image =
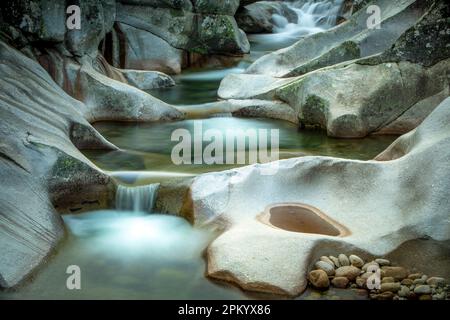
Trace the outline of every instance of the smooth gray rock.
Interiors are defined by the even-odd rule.
[[[97,168],[77,150],[76,145],[81,146],[114,150],[114,146],[106,141],[85,119],[83,115],[89,113],[89,108],[65,93],[39,64],[0,41],[0,140],[0,164],[2,175],[2,190],[0,197],[0,286],[4,288],[14,287],[22,281],[51,254],[64,235],[63,223],[56,210],[61,212],[86,209],[105,208],[113,195],[114,184],[108,176]]]
[[[209,276],[215,278],[232,282],[244,289],[293,295],[299,295],[306,287],[306,275],[313,255],[320,251],[324,252],[353,251],[355,247],[375,256],[384,256],[406,242],[425,235],[441,242],[450,240],[448,231],[449,183],[450,179],[448,169],[450,134],[448,127],[450,120],[450,98],[448,98],[416,129],[401,137],[375,160],[365,162],[324,157],[307,157],[278,161],[278,172],[269,176],[261,174],[263,168],[275,168],[275,164],[255,165],[228,171],[201,175],[194,179],[190,189],[189,213],[195,225],[216,224],[226,226],[226,230],[210,244],[207,251]],[[276,229],[261,222],[257,218],[268,205],[293,201],[303,203],[319,208],[330,217],[351,230],[351,235],[339,238],[315,234],[303,234]],[[367,229],[367,217],[369,212],[379,212],[369,217],[371,227]],[[398,192],[406,183],[409,187],[406,193]],[[400,278],[408,275],[404,271]],[[341,210],[344,202],[346,210]],[[428,201],[420,201],[425,197]]]
[[[326,262],[322,261],[317,261],[314,268],[322,270],[326,272],[328,276],[333,276],[335,273],[334,266]]]
[[[348,22],[330,30],[312,35],[301,40],[290,47],[282,49],[262,57],[250,66],[246,72],[252,74],[263,74],[278,77],[288,77],[300,75],[321,68],[341,62],[368,56],[382,52],[390,48],[401,35],[416,23],[426,11],[428,7],[424,1],[410,0],[404,0],[394,3],[388,0],[376,0],[372,3],[380,6],[382,16],[381,29],[367,29],[367,22],[368,14],[363,10],[357,12]]]

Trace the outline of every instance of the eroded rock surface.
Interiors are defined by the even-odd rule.
[[[208,247],[208,276],[233,282],[244,289],[295,296],[301,293],[307,285],[306,275],[312,263],[327,252],[343,250],[383,256],[410,240],[429,237],[437,241],[448,241],[450,237],[450,227],[448,219],[450,177],[448,172],[450,135],[450,98],[448,98],[416,129],[401,137],[375,160],[366,162],[325,157],[308,157],[285,160],[270,164],[250,166],[233,170],[202,175],[194,179],[190,190],[192,217],[196,225],[216,224],[225,228],[225,232]],[[290,232],[264,224],[257,218],[267,206],[277,203],[289,203],[294,202],[304,203],[318,208],[332,219],[349,229],[350,235],[340,237]],[[268,167],[278,169],[274,175],[263,175]]]

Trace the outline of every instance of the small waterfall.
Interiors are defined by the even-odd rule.
[[[291,2],[285,2],[289,7],[297,13],[298,19],[297,23],[288,23],[286,19],[278,14],[274,14],[272,18],[276,25],[274,29],[275,32],[287,35],[303,36],[314,33],[320,32],[335,26],[336,24],[337,18],[341,10],[344,0],[312,0],[310,1],[298,0]]]
[[[140,186],[134,187],[130,187],[119,185],[116,195],[116,209],[123,211],[146,212],[152,212],[155,203],[158,190],[160,184],[151,184],[149,185]]]

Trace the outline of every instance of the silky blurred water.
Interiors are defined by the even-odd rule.
[[[141,183],[159,182],[184,175],[194,175],[202,173],[227,169],[242,166],[237,164],[216,164],[212,165],[200,164],[189,164],[175,165],[171,158],[171,153],[174,146],[180,142],[171,140],[171,136],[175,129],[187,129],[193,137],[195,124],[201,121],[203,133],[210,129],[214,129],[222,132],[224,137],[228,129],[237,131],[251,128],[255,130],[266,129],[267,135],[274,129],[279,130],[279,158],[283,159],[308,155],[332,156],[350,159],[368,160],[373,158],[393,142],[396,136],[371,136],[361,139],[336,139],[328,137],[324,132],[316,130],[298,130],[297,125],[278,120],[257,119],[226,117],[218,117],[209,119],[195,120],[189,120],[167,123],[121,123],[107,122],[95,124],[95,128],[110,141],[122,150],[109,152],[92,150],[83,152],[102,169],[115,172],[132,171],[140,171]],[[249,147],[247,143],[245,151],[248,156]],[[210,142],[203,142],[204,147]]]
[[[32,280],[17,291],[0,293],[0,299],[214,299],[275,298],[275,296],[246,295],[234,287],[210,281],[205,276],[204,250],[217,234],[212,230],[194,228],[182,218],[166,215],[124,211],[110,210],[63,216],[69,235],[48,263]],[[95,123],[96,129],[122,150],[113,152],[97,151],[83,151],[87,156],[102,169],[108,170],[121,181],[130,184],[146,184],[182,176],[186,177],[206,172],[227,169],[237,165],[174,165],[170,157],[171,150],[176,143],[170,141],[171,132],[182,127],[192,133],[196,121],[202,121],[204,131],[212,128],[224,132],[228,129],[280,129],[280,159],[306,155],[323,155],[364,160],[371,159],[388,146],[396,137],[383,136],[343,140],[329,138],[321,131],[298,131],[297,126],[287,122],[264,119],[248,119],[225,117],[218,117],[201,120],[190,120],[168,123],[134,124],[130,123]],[[221,81],[227,74],[243,72],[255,60],[265,54],[291,45],[303,37],[332,27],[339,1],[334,6],[328,1],[295,2],[291,4],[299,18],[297,23],[289,23],[282,16],[274,16],[277,25],[274,34],[264,35],[249,35],[252,51],[233,67],[217,68],[190,69],[175,77],[177,87],[149,91],[153,95],[173,105],[200,104],[217,100],[217,89]],[[368,297],[350,290],[332,289],[325,293],[308,291],[298,299],[364,299]],[[69,265],[78,265],[81,269],[81,290],[67,290],[66,285],[66,270]],[[129,199],[121,203],[133,203]]]

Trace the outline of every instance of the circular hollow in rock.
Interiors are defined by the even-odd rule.
[[[338,223],[316,208],[305,204],[297,203],[283,203],[279,204],[274,204],[267,207],[262,215],[259,216],[259,220],[264,223],[275,228],[291,232],[315,234],[320,234],[337,237],[341,237],[346,236],[350,233],[347,228]]]

